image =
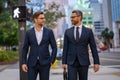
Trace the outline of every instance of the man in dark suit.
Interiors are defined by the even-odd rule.
[[[56,57],[57,49],[56,42],[54,36],[53,31],[44,26],[45,21],[45,17],[43,12],[36,12],[36,14],[35,12],[33,16],[34,24],[34,28],[32,28],[26,32],[23,48],[22,53],[22,69],[25,73],[26,71],[28,75],[28,80],[36,80],[38,72],[39,74],[40,80],[49,80],[49,73],[51,64],[54,63]],[[51,54],[50,55],[49,49],[49,45],[51,46],[52,50]],[[27,55],[28,54],[30,55]]]
[[[79,80],[88,80],[88,69],[90,64],[88,48],[88,44],[90,46],[93,58],[94,64],[94,70],[96,73],[99,69],[99,59],[97,50],[95,42],[93,33],[91,29],[87,28],[82,25],[82,16],[83,16],[81,11],[79,10],[74,10],[73,12],[72,10],[71,21],[74,26],[69,29],[66,30],[64,37],[64,44],[62,60],[62,65],[63,69],[67,68],[68,66],[68,80],[77,80],[78,75],[79,76]]]

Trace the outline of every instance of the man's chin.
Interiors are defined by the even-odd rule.
[[[71,24],[74,25],[76,24]]]
[[[40,27],[44,26],[42,25],[44,24],[39,24]]]

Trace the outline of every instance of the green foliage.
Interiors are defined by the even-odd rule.
[[[9,58],[7,54],[1,53],[0,56],[0,62],[3,61],[9,61]]]
[[[11,12],[12,11],[12,7],[18,5],[18,0],[0,0],[0,14],[5,11],[7,10],[7,11]],[[8,6],[5,8],[5,2]]]
[[[18,51],[10,51],[0,50],[0,62],[6,62],[17,61],[18,59],[18,54],[19,56]]]
[[[1,14],[3,10],[4,10],[2,5],[0,5],[0,14]]]
[[[47,9],[45,9],[45,14],[46,22],[46,26],[50,28],[55,28],[57,25],[57,21],[60,17],[61,18],[65,16],[62,12],[59,11],[59,5],[57,5],[54,3],[53,3],[47,7],[49,8]]]
[[[12,46],[12,45],[17,45],[18,44],[18,37],[17,36],[18,36],[18,32],[17,32],[18,31],[18,25],[17,25],[17,22],[13,20],[12,20],[12,18],[10,14],[7,14],[5,12],[4,17],[6,17],[6,18],[4,18],[4,20],[3,21],[1,20],[1,22],[0,22],[0,40],[1,40],[0,45],[3,45],[4,44],[4,45],[11,45]],[[0,19],[2,19],[0,18]],[[6,15],[5,14],[6,14]]]
[[[109,37],[110,35],[110,39],[113,39],[114,35],[113,31],[110,31],[109,35],[110,33]]]
[[[113,31],[109,31],[109,29],[108,28],[104,28],[106,29],[102,31],[101,36],[104,38],[109,39],[113,39],[114,35]]]
[[[63,44],[60,44],[59,48],[62,49],[63,49]]]
[[[114,35],[113,31],[111,31],[107,28],[106,28],[102,31],[101,35],[104,39],[105,45],[108,50],[109,50],[110,46],[110,40],[113,39]]]
[[[18,34],[18,30],[17,32],[18,28],[17,21],[13,20],[11,14],[11,10],[12,8],[11,7],[15,5],[16,3],[17,5],[17,1],[15,0],[0,0],[0,3],[3,5],[0,5],[0,13],[1,11],[0,16],[0,38],[1,42],[0,40],[0,45],[12,46],[13,45],[18,45],[18,36],[17,38]],[[8,7],[6,8],[4,7],[4,3],[7,2],[8,3]]]

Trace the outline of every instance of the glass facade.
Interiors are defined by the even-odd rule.
[[[89,28],[93,28],[93,9],[89,8],[90,3],[89,0],[76,0],[76,4],[74,4],[73,8],[71,10],[77,9],[82,11],[83,13],[83,17],[82,21],[85,26]]]
[[[120,0],[111,0],[111,4],[112,14],[112,21],[114,22],[120,20]]]
[[[111,6],[112,20],[113,25],[114,37],[114,47],[116,47],[120,46],[120,37],[119,33],[120,25],[120,0],[111,0]]]
[[[103,24],[103,18],[102,13],[103,15],[102,10],[102,4],[100,4],[98,0],[90,0],[90,8],[94,9],[93,10],[93,14],[94,28],[95,34],[100,35],[104,28],[104,24],[103,26],[104,22]]]
[[[85,10],[81,11],[83,12],[83,17],[82,21],[84,25],[90,28],[93,28],[93,15],[92,10],[88,9],[90,10]]]

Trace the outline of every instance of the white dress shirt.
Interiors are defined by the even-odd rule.
[[[37,31],[35,27],[34,30],[35,28],[35,33],[38,45],[39,45],[42,39],[43,35],[43,26],[40,31]]]

